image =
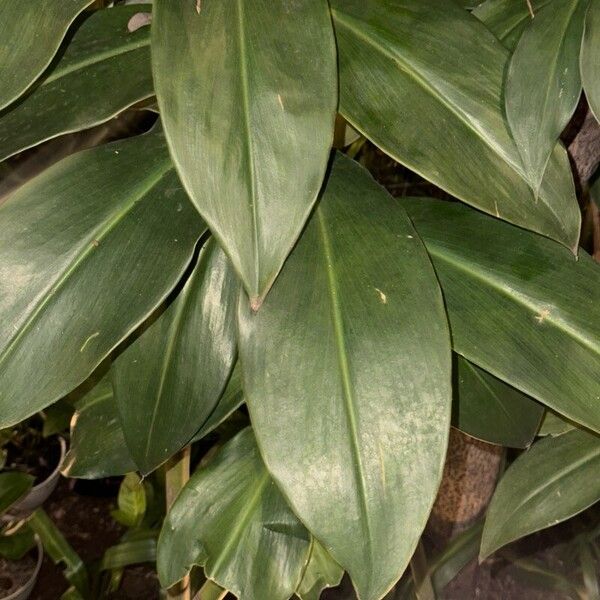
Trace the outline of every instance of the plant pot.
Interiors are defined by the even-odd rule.
[[[33,570],[24,583],[18,575],[19,571],[17,565],[22,565],[24,561],[13,561],[7,562],[5,566],[10,565],[14,566],[15,570],[11,573],[10,567],[3,568],[0,573],[0,600],[27,600],[30,596],[36,583],[39,574],[43,559],[43,547],[38,537],[36,536],[37,559],[35,561]],[[16,584],[15,581],[21,581]],[[9,595],[2,595],[3,593]]]
[[[43,504],[56,488],[60,477],[60,473],[66,453],[66,443],[63,437],[59,437],[60,449],[60,457],[58,463],[50,475],[43,481],[31,489],[28,494],[10,508],[10,509],[5,515],[5,520],[11,521],[25,518]]]

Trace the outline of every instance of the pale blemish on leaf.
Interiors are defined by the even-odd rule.
[[[383,304],[387,304],[387,297],[385,293],[381,290],[380,289],[375,287],[374,289],[376,290],[379,295],[381,303]]]
[[[542,309],[539,314],[535,316],[535,319],[539,322],[537,323],[542,324],[546,319],[546,318],[550,316],[550,311],[547,309]]]
[[[80,349],[80,353],[82,353],[90,341],[101,334],[100,333],[99,330],[88,337],[83,344]]]
[[[277,98],[280,106],[283,111],[284,109],[284,107],[282,99],[281,94],[277,94]]]

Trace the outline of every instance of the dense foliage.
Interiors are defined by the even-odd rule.
[[[9,428],[69,395],[75,408],[65,475],[84,478],[153,472],[166,463],[186,466],[185,448],[199,440],[210,448],[187,483],[185,469],[172,485],[183,487],[167,514],[158,543],[158,574],[165,589],[184,579],[194,565],[203,566],[206,577],[241,598],[261,600],[313,599],[347,572],[361,600],[380,600],[405,572],[424,529],[440,483],[451,424],[479,439],[524,450],[503,475],[488,511],[481,542],[482,558],[513,540],[573,516],[600,499],[600,267],[580,245],[582,209],[600,195],[588,181],[576,181],[560,136],[584,97],[593,114],[600,119],[600,0],[486,0],[482,3],[429,0],[158,0],[149,5],[84,0],[0,0],[0,157],[7,169],[29,150],[58,136],[108,123],[126,110],[160,115],[146,133],[94,146],[62,159],[11,192],[0,204],[0,428]],[[347,150],[366,140],[444,192],[444,199],[392,197]]]

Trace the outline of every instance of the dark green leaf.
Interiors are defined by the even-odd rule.
[[[362,167],[342,155],[337,155],[323,197],[259,313],[253,314],[242,298],[239,315],[240,355],[246,398],[256,435],[267,466],[298,516],[352,578],[362,599],[380,598],[401,575],[409,561],[424,526],[437,491],[447,442],[451,396],[449,337],[439,287],[424,249],[405,213]]]
[[[85,565],[78,554],[77,554],[58,528],[43,510],[39,508],[30,517],[28,523],[33,530],[39,537],[46,553],[48,554],[55,564],[62,563],[65,565],[65,576],[84,597],[90,597],[87,593],[89,584],[87,571]]]
[[[143,473],[149,473],[186,445],[199,430],[214,427],[226,415],[220,414],[223,409],[230,413],[231,407],[220,405],[219,401],[234,365],[236,352],[235,309],[239,291],[236,276],[226,256],[214,240],[210,240],[200,252],[197,264],[182,290],[162,315],[143,332],[115,361],[112,376],[116,400],[126,441],[136,463]]]
[[[206,468],[197,471],[180,493],[165,520],[158,544],[158,572],[163,587],[169,587],[183,578],[193,565],[203,565],[207,577],[245,600],[285,600],[290,597],[298,585],[309,551],[309,535],[291,511],[266,470],[255,443],[251,429],[247,428],[226,444]]]
[[[460,356],[457,356],[457,363],[454,416],[453,424],[467,434],[484,441],[509,447],[522,448],[528,447],[537,433],[544,410],[543,406]]]
[[[483,558],[512,541],[570,518],[600,500],[600,437],[578,429],[557,437],[548,437],[536,443],[509,467],[497,487],[489,507],[483,533],[480,555]]]
[[[313,539],[311,547],[310,557],[299,586],[295,594],[302,600],[319,600],[322,592],[325,588],[334,587],[339,585],[343,576],[344,571],[317,540]]]
[[[455,351],[497,377],[564,415],[600,432],[600,390],[598,384],[600,359],[600,267],[582,250],[577,261],[566,251],[555,243],[488,217],[458,204],[427,199],[408,199],[404,203],[433,260],[444,294]]]
[[[321,186],[332,141],[337,95],[335,42],[326,0],[300,0],[277,2],[262,0],[248,4],[242,0],[226,2],[204,2],[198,12],[193,1],[156,0],[152,36],[153,66],[158,99],[172,153],[182,180],[196,206],[230,257],[256,309],[270,287],[305,223]]]
[[[551,410],[547,410],[539,430],[538,435],[542,437],[549,436],[554,436],[561,435],[575,428],[575,426],[569,421],[564,419],[559,415]]]
[[[22,559],[30,550],[36,546],[36,543],[33,532],[29,527],[21,527],[16,532],[9,535],[5,534],[0,535],[0,556],[7,558],[9,560],[17,561]]]
[[[580,218],[569,164],[565,149],[557,145],[537,200],[527,181],[518,152],[505,123],[502,89],[508,53],[483,24],[454,3],[433,0],[331,0],[339,52],[340,84],[340,111],[351,124],[392,157],[457,197],[488,213],[557,240],[573,250],[577,248]]]
[[[18,189],[0,209],[0,427],[18,422],[60,398],[83,381],[114,347],[138,326],[164,299],[185,270],[203,226],[180,185],[161,134],[154,132],[136,138],[88,150],[65,159]]]
[[[522,34],[511,57],[506,80],[505,98],[507,119],[522,160],[526,176],[535,191],[539,190],[548,162],[560,134],[569,121],[577,105],[581,90],[579,59],[585,15],[590,0],[555,0],[536,14]]]
[[[0,515],[8,509],[31,489],[34,479],[32,476],[21,472],[4,472],[0,474]]]
[[[43,412],[44,423],[43,424],[43,436],[47,437],[65,432],[69,427],[70,422],[74,412],[73,406],[63,399],[62,399],[46,408]]]
[[[24,2],[20,0],[3,0],[0,4],[0,81],[0,109],[19,97],[39,76],[50,63],[69,27],[76,17],[87,6],[94,0],[28,0]]]
[[[139,10],[148,10],[147,6],[130,6],[98,11],[86,20],[74,35],[60,61],[42,78],[40,83],[31,94],[0,116],[0,161],[20,151],[62,134],[94,126],[108,120],[129,106],[152,95],[153,91],[149,44],[149,28],[142,28],[130,34],[127,29],[127,22]]]
[[[125,474],[137,468],[129,453],[119,419],[118,409],[114,400],[112,386],[107,376],[77,403],[75,413],[71,423],[70,446],[63,465],[63,472],[66,476],[93,479]]]
[[[509,50],[513,50],[526,27],[528,26],[532,19],[527,0],[487,0],[474,9],[472,14],[482,21]],[[535,14],[545,6],[553,2],[555,0],[531,0],[531,5]]]
[[[591,1],[585,21],[585,30],[580,60],[581,76],[585,93],[590,107],[597,120],[600,122],[600,4],[596,1]]]

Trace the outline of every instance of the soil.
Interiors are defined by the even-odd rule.
[[[36,564],[35,558],[31,555],[27,555],[18,561],[10,561],[0,557],[0,599],[8,597],[19,589],[28,582],[35,570]],[[37,547],[34,551],[37,552]]]
[[[35,477],[34,485],[41,483],[49,477],[57,466],[61,455],[61,448],[58,436],[51,436],[44,439],[37,430],[28,429],[21,435],[7,443],[5,447],[7,454],[5,469],[23,472]]]

